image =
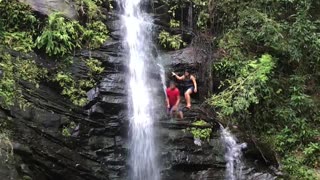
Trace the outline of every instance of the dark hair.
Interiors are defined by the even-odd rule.
[[[184,73],[185,72],[188,72],[190,74],[191,73],[190,69],[185,69]]]
[[[171,84],[176,85],[175,81],[171,80],[169,83],[169,85],[173,85]]]

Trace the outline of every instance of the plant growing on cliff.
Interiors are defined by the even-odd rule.
[[[88,23],[83,33],[83,40],[85,41],[84,44],[89,50],[97,48],[101,46],[108,38],[108,32],[107,28],[103,22],[99,21],[94,21],[96,22]]]
[[[16,101],[21,107],[25,107],[28,103],[24,98],[22,94],[22,88],[21,83],[26,82],[30,83],[37,87],[39,86],[39,81],[46,76],[46,70],[37,66],[35,61],[29,59],[15,58],[7,53],[0,52],[0,97],[1,107],[6,108],[12,106]]]
[[[69,21],[64,18],[61,14],[57,13],[53,13],[48,17],[48,21],[46,26],[44,30],[40,36],[36,40],[36,45],[39,49],[43,49],[50,56],[61,58],[71,54],[76,50],[87,46],[90,50],[98,47],[105,42],[108,37],[107,33],[108,33],[106,26],[100,21],[96,21],[89,23],[84,26],[80,25],[78,21]]]
[[[32,51],[34,47],[34,43],[31,34],[24,32],[17,32],[9,33],[5,32],[4,34],[3,32],[3,36],[0,40],[2,39],[3,41],[3,45],[4,45],[13,50],[22,52],[27,53]]]
[[[42,33],[36,40],[36,46],[40,49],[44,49],[49,56],[53,56],[62,57],[67,54],[68,54],[76,49],[81,47],[82,36],[81,35],[83,32],[83,28],[78,22],[74,21],[68,21],[59,13],[53,13],[48,17],[48,21],[46,26]]]
[[[4,0],[0,1],[0,34],[2,30],[3,31],[10,32],[15,32],[20,31],[34,33],[39,28],[40,22],[36,17],[34,13],[29,6],[19,2],[18,0]]]
[[[54,79],[54,81],[58,82],[61,87],[62,87],[62,91],[61,94],[67,96],[75,105],[82,106],[87,102],[86,96],[86,92],[83,88],[83,86],[90,86],[91,84],[91,82],[85,83],[82,82],[82,83],[75,81],[71,74],[71,73],[70,73],[61,72],[57,73]]]
[[[101,67],[101,62],[96,59],[91,58],[84,60],[84,62],[88,68],[88,76],[87,78],[77,79],[73,77],[71,73],[61,71],[56,74],[53,80],[53,81],[58,82],[62,89],[62,90],[61,94],[67,96],[72,102],[74,104],[78,106],[82,106],[86,104],[87,102],[87,97],[86,93],[89,89],[93,88],[96,84],[97,79],[94,78],[98,76],[98,75],[102,73],[104,69],[105,68]]]
[[[181,35],[180,34],[176,35],[171,35],[170,33],[163,30],[159,35],[158,38],[160,43],[164,48],[177,50],[185,46],[186,46],[186,44],[182,39]]]
[[[68,125],[63,126],[62,131],[62,135],[66,137],[70,137],[72,135],[72,131],[76,128],[76,126],[75,122],[71,121]]]
[[[86,22],[90,22],[94,19],[98,19],[102,17],[102,14],[100,10],[98,5],[101,5],[102,3],[102,1],[100,0],[76,0],[76,2],[77,8],[80,13],[81,16],[87,17],[88,21]]]
[[[192,132],[190,133],[194,136],[192,137],[203,140],[207,140],[208,141],[211,135],[212,131],[212,129],[210,128],[205,128],[202,126],[208,126],[208,123],[203,120],[199,120],[192,123],[193,126],[199,126],[199,128],[197,127],[193,127],[187,128],[187,131]]]

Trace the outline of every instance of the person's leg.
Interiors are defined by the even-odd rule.
[[[168,112],[171,119],[173,115],[172,108],[171,106],[168,110]]]
[[[183,113],[180,109],[178,112],[180,120],[181,119],[182,121],[183,117]]]
[[[190,95],[191,95],[193,91],[192,88],[189,88],[185,93],[186,106],[187,108],[191,108],[191,99]]]

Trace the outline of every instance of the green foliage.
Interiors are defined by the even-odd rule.
[[[76,21],[69,21],[64,18],[61,14],[57,13],[53,13],[48,17],[48,21],[46,26],[44,30],[41,35],[37,38],[36,42],[36,46],[40,49],[44,49],[49,56],[62,57],[69,55],[73,52],[78,48],[87,47],[91,49],[99,47],[108,38],[107,34],[108,32],[106,27],[101,21],[97,21],[90,23],[85,27],[81,25]]]
[[[320,144],[319,142],[317,143],[312,143],[308,144],[308,146],[303,150],[303,154],[307,157],[305,157],[305,162],[306,164],[317,168],[318,167],[320,167]]]
[[[97,19],[102,16],[101,12],[99,8],[98,4],[100,5],[102,4],[102,0],[76,0],[76,4],[78,8],[78,11],[80,11],[80,14],[87,17],[90,22],[93,19]]]
[[[3,34],[3,38],[1,38],[0,37],[0,41],[2,39],[3,41],[3,45],[4,45],[16,51],[25,52],[23,53],[31,52],[34,47],[34,43],[32,39],[32,35],[25,32],[21,32],[7,33],[7,32]]]
[[[291,178],[291,179],[295,179],[312,180],[317,180],[317,178],[314,171],[309,169],[308,167],[303,164],[303,160],[300,158],[294,155],[290,155],[292,156],[286,156],[283,161],[283,167],[286,172],[288,172]]]
[[[168,12],[170,16],[169,27],[172,28],[179,28],[183,27],[183,22],[179,22],[182,15],[183,17],[183,10],[191,5],[193,10],[192,15],[195,20],[196,18],[196,27],[197,25],[196,31],[205,31],[208,26],[210,18],[209,9],[209,4],[210,0],[186,0],[180,1],[160,0],[164,3],[169,7]],[[186,41],[185,43],[182,39],[182,35],[180,34],[172,34],[164,30],[162,31],[161,31],[158,37],[160,43],[163,47],[167,49],[176,50],[182,48],[186,46]]]
[[[70,123],[62,128],[62,135],[66,137],[69,137],[73,134],[71,134],[73,130],[76,126],[75,122],[71,121]]]
[[[40,23],[39,21],[31,10],[30,7],[22,3],[21,3],[17,0],[3,0],[1,1],[0,2],[0,34],[1,36],[1,31],[13,32],[17,31],[32,32],[36,31],[38,28]]]
[[[55,78],[54,77],[54,81],[58,82],[61,87],[63,88],[62,93],[62,95],[64,95],[70,98],[70,99],[75,105],[82,106],[87,102],[86,95],[86,91],[82,88],[84,87],[93,86],[92,83],[93,82],[85,82],[80,84],[79,82],[75,81],[71,74],[70,73],[58,72]]]
[[[183,40],[182,41],[181,35],[171,35],[170,33],[163,30],[159,35],[158,39],[159,39],[161,45],[165,48],[177,50],[187,45],[186,44]]]
[[[74,21],[68,21],[59,13],[52,13],[48,18],[48,22],[44,30],[41,35],[37,38],[36,42],[36,46],[40,49],[44,49],[46,53],[50,56],[56,56],[61,57],[71,52],[77,48],[81,48],[81,33],[83,32],[83,28],[78,22]]]
[[[270,55],[263,55],[259,60],[255,60],[249,61],[238,71],[239,75],[233,79],[226,80],[228,87],[218,94],[212,96],[208,103],[217,108],[220,108],[220,116],[227,116],[231,115],[236,112],[246,111],[252,103],[259,104],[259,92],[266,84],[269,78],[268,77],[275,65]],[[216,69],[219,71],[220,66]]]
[[[104,43],[108,38],[108,32],[107,28],[103,22],[99,21],[95,21],[95,22],[87,24],[87,26],[84,32],[83,33],[83,37],[84,41],[87,41],[84,44],[90,49],[94,49],[100,47],[100,45]]]
[[[32,84],[37,87],[39,86],[39,81],[46,76],[46,70],[39,68],[33,60],[19,58],[14,58],[10,55],[6,53],[0,53],[0,68],[1,72],[0,87],[0,97],[1,107],[8,108],[6,107],[12,106],[16,101],[21,107],[25,107],[28,104],[22,95],[22,88],[20,83],[23,81],[28,82]]]
[[[98,60],[93,58],[89,58],[91,59],[87,59],[85,62],[87,66],[89,69],[89,75],[90,77],[94,77],[96,75],[101,74],[104,70],[104,68],[100,66],[103,64]]]
[[[84,78],[78,80],[73,77],[71,73],[69,73],[61,71],[57,73],[53,79],[53,81],[58,82],[60,86],[61,88],[62,86],[62,91],[61,93],[69,98],[73,103],[74,104],[78,106],[82,106],[86,104],[87,102],[87,98],[86,91],[92,88],[96,85],[96,79],[93,79],[97,76],[103,72],[104,68],[101,67],[101,62],[95,59],[91,58],[86,60],[85,59],[85,64],[86,64],[89,70],[88,74],[88,78]]]
[[[203,140],[209,140],[210,136],[211,136],[212,130],[211,128],[203,128],[201,126],[205,126],[209,124],[203,120],[199,120],[192,123],[193,126],[199,126],[202,128],[193,127],[189,128],[187,128],[187,131],[191,132],[194,138],[197,138]]]
[[[319,99],[320,69],[319,57],[320,47],[319,41],[320,37],[319,14],[314,10],[320,8],[320,2],[315,0],[305,1],[292,0],[270,1],[259,0],[253,1],[219,0],[209,4],[209,12],[215,24],[215,33],[220,35],[214,43],[218,45],[222,60],[215,65],[215,76],[223,80],[221,92],[211,97],[208,102],[216,108],[222,120],[236,119],[235,123],[250,129],[251,132],[261,137],[273,147],[280,156],[292,154],[281,161],[285,164],[285,169],[290,175],[290,179],[316,179],[310,174],[314,173],[311,169],[319,166],[318,138],[320,134],[319,124],[320,120],[320,103]],[[268,54],[274,59],[262,66],[259,61],[255,62],[257,69],[263,73],[257,73],[248,65],[255,59],[264,55]]]
[[[176,28],[180,27],[180,22],[176,20],[172,19],[171,19],[169,23],[170,28]]]
[[[84,62],[88,67],[88,78],[80,79],[76,79],[70,74],[61,72],[66,72],[72,64],[70,57],[77,49],[84,48],[91,50],[99,47],[108,37],[108,32],[106,27],[100,20],[99,8],[98,5],[104,3],[100,0],[79,0],[76,2],[81,10],[83,10],[82,15],[88,19],[81,24],[77,21],[68,20],[59,13],[53,13],[46,18],[42,19],[44,23],[40,23],[40,19],[36,16],[28,6],[16,0],[11,1],[4,0],[0,2],[0,46],[6,47],[5,51],[10,51],[12,50],[25,53],[30,53],[36,48],[47,53],[47,55],[56,60],[56,68],[50,70],[50,74],[55,74],[53,78],[46,78],[45,81],[58,81],[62,88],[62,94],[71,98],[72,102],[78,105],[82,105],[86,102],[85,97],[85,91],[94,86],[98,76],[103,70],[99,61],[90,58]],[[0,69],[3,73],[0,84],[1,91],[0,96],[1,106],[8,108],[16,103],[24,107],[28,105],[23,96],[20,82],[25,81],[31,83],[38,88],[40,79],[44,80],[44,76],[47,72],[42,68],[38,67],[34,61],[11,57],[9,54],[1,54],[1,64]]]

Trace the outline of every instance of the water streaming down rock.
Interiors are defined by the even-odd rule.
[[[130,151],[131,149],[130,160],[131,172],[129,179],[136,180],[156,180],[160,179],[159,171],[157,164],[154,129],[154,119],[152,116],[152,107],[153,107],[150,90],[151,90],[147,73],[148,66],[153,58],[151,48],[151,37],[150,32],[152,32],[152,22],[149,16],[140,9],[144,0],[121,0],[121,6],[124,10],[123,21],[126,31],[125,44],[127,45],[129,54],[129,67],[130,71],[129,88],[129,94],[130,126],[131,130],[130,134],[131,142]]]
[[[166,76],[165,78],[166,74],[165,76],[165,70],[162,64],[156,64],[159,66],[160,70],[161,81],[163,89],[163,90],[166,96]]]
[[[226,148],[225,158],[227,163],[226,166],[226,179],[229,180],[240,180],[244,178],[243,175],[242,170],[244,166],[244,164],[242,161],[242,150],[247,147],[246,143],[240,143],[242,144],[237,143],[236,139],[227,128],[223,128],[221,125],[221,139]]]

